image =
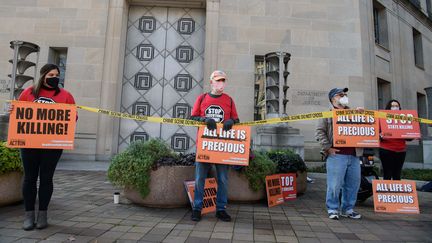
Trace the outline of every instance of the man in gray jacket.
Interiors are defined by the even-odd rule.
[[[327,158],[326,162],[327,176],[327,184],[326,203],[329,219],[339,219],[339,211],[341,216],[356,219],[360,219],[361,215],[353,210],[357,199],[357,194],[360,184],[360,162],[358,156],[362,155],[363,149],[359,148],[347,147],[333,148],[333,129],[332,118],[319,119],[316,131],[316,138],[321,147],[321,151]],[[348,88],[334,88],[329,92],[328,97],[333,109],[349,109],[347,96]],[[339,205],[339,196],[342,191],[341,205]],[[361,110],[363,108],[356,108]]]

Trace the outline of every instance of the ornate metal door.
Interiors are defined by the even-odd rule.
[[[185,118],[189,116],[196,97],[203,91],[203,72],[205,25],[205,11],[200,9],[191,9],[132,6],[129,13],[122,91],[121,111],[141,115],[165,117],[176,117]],[[122,119],[120,123],[119,142],[119,151],[125,149],[130,142],[140,139],[146,140],[150,138],[161,138],[170,144],[175,151],[184,152],[192,152],[195,148],[196,127],[182,127],[174,125],[167,125]]]

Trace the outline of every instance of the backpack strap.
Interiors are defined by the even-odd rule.
[[[204,93],[201,97],[199,104],[199,106],[200,108],[203,101],[207,94],[208,93]]]

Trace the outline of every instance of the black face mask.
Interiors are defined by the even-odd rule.
[[[57,77],[49,77],[51,78],[46,78],[46,84],[52,87],[53,88],[58,88],[59,83],[60,79]]]

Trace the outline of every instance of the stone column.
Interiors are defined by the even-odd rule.
[[[422,138],[423,150],[423,156],[424,168],[432,168],[432,137],[430,136],[431,132],[430,131],[431,129],[429,125],[427,129],[429,131],[428,132],[427,136]],[[432,120],[432,87],[430,87],[423,89],[426,91],[427,99],[427,106],[428,114],[427,118]]]
[[[0,114],[0,141],[6,141],[7,139],[8,134],[9,120],[9,113],[4,113],[6,114]]]
[[[253,143],[255,149],[271,150],[280,149],[291,149],[298,154],[304,159],[304,136],[301,134],[299,129],[294,128],[290,126],[286,123],[280,123],[282,124],[268,125],[258,126],[256,129],[256,135],[254,138]]]
[[[126,0],[110,0],[108,14],[107,30],[105,44],[105,48],[101,89],[101,99],[100,108],[111,110],[116,110],[120,107],[121,93],[121,86],[123,70],[126,30],[128,14],[128,4]],[[96,150],[96,160],[108,160],[113,154],[117,152],[118,128],[118,119],[109,118],[99,114],[98,123]]]
[[[286,104],[288,101],[286,98],[286,92],[288,88],[288,84],[287,79],[289,74],[287,66],[291,56],[289,53],[281,52],[273,52],[265,55],[266,66],[265,70],[266,80],[266,102],[267,110],[266,119],[270,118],[287,116],[286,109]],[[266,150],[279,149],[285,149],[290,148],[304,159],[304,136],[301,134],[299,129],[293,128],[286,123],[280,123],[280,124],[257,126],[253,144],[255,149],[262,149]]]
[[[427,97],[428,119],[432,119],[432,87],[428,87],[424,89],[426,93]]]
[[[204,91],[209,90],[210,86],[209,77],[212,71],[218,69],[218,34],[219,16],[220,0],[206,0],[206,23],[205,40],[204,76]]]

